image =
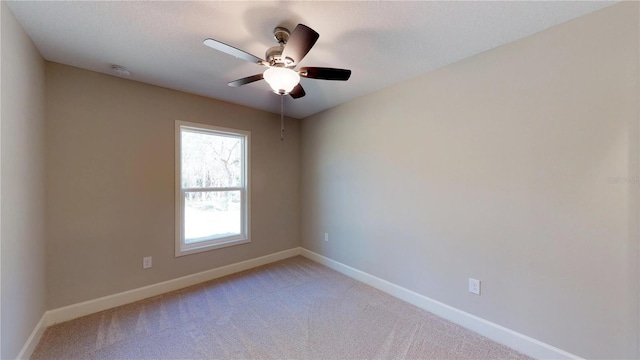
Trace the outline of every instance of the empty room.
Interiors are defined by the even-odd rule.
[[[424,1],[418,2],[300,1],[1,1],[0,232],[0,358],[13,359],[640,359],[640,5],[637,1]]]

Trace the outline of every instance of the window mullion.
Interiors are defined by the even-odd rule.
[[[183,188],[182,191],[187,192],[216,192],[235,191],[241,191],[245,189],[242,187],[220,187],[218,188]]]

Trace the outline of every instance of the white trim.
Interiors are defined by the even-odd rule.
[[[539,359],[581,359],[580,357],[547,344],[535,339],[417,293],[321,255],[303,248],[297,247],[275,253],[229,265],[119,293],[48,311],[43,315],[20,352],[17,359],[28,359],[31,355],[47,326],[66,321],[168,292],[176,290],[291,257],[301,255],[387,293],[402,300],[419,307],[532,357]]]
[[[497,342],[537,359],[581,359],[580,357],[552,346],[530,337],[440,302],[354,268],[331,259],[301,247],[301,255],[353,278],[409,303],[440,316]]]
[[[299,255],[301,250],[299,247],[236,263],[201,272],[123,292],[47,311],[46,316],[46,326],[66,321],[140,300],[197,284],[270,263]]]
[[[175,257],[180,256],[181,240],[181,234],[183,233],[182,208],[181,204],[182,200],[182,194],[179,190],[181,187],[181,159],[178,158],[181,156],[181,138],[180,121],[175,121],[174,128],[174,209],[175,213],[174,216],[175,232],[174,245]]]
[[[245,187],[221,187],[217,188],[183,188],[182,191],[187,192],[213,192],[220,191],[218,192],[235,191],[243,191]]]
[[[174,143],[175,183],[174,187],[175,201],[175,257],[183,256],[230,246],[245,244],[251,242],[251,180],[250,172],[251,156],[251,131],[227,128],[207,124],[187,122],[175,119],[174,132]],[[181,143],[183,130],[203,134],[233,137],[242,140],[242,178],[243,182],[241,187],[215,188],[182,188],[182,181],[181,177],[182,169],[181,153],[182,149]],[[212,238],[193,244],[187,244],[184,240],[184,193],[195,191],[240,191],[241,201],[241,222],[242,228],[240,234],[218,238]]]
[[[19,353],[15,359],[29,359],[33,353],[45,330],[47,326],[46,324],[47,320],[48,312],[45,312],[42,316],[27,340]]]

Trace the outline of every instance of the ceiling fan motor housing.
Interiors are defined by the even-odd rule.
[[[276,27],[274,30],[274,38],[278,41],[279,45],[272,47],[267,50],[265,54],[265,58],[270,65],[271,66],[282,67],[286,67],[293,66],[294,62],[293,59],[286,59],[282,58],[282,53],[287,42],[289,40],[290,34],[289,30],[283,27]]]
[[[272,66],[279,66],[277,65],[283,66],[284,62],[282,58],[283,46],[277,45],[279,46],[274,46],[268,49],[265,54],[265,58],[271,67]]]

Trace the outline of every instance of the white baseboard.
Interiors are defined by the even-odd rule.
[[[87,301],[48,311],[45,314],[46,322],[46,326],[48,326],[119,306],[190,286],[249,269],[298,255],[300,254],[301,248],[297,247],[283,251],[225,266],[150,285],[135,289]]]
[[[55,309],[46,311],[37,324],[18,355],[16,359],[29,359],[33,352],[46,328],[51,325],[94,313],[179,289],[194,285],[228,275],[295,256],[300,254],[301,248],[297,247],[260,257],[186,276],[119,293]]]
[[[302,248],[300,254],[305,257],[317,262],[382,291],[453,322],[504,345],[537,359],[581,359],[580,357],[499,325],[453,307],[364,272],[311,251]]]
[[[303,248],[298,247],[229,265],[143,287],[48,311],[42,317],[18,355],[18,359],[28,359],[31,355],[47,326],[73,319],[186,287],[298,255],[301,255],[421,308],[433,313],[516,350],[538,359],[582,359],[577,356],[522,334],[445,304],[392,283]]]
[[[34,350],[46,328],[47,311],[42,316],[27,340],[16,358],[19,360],[26,359],[30,358]]]

